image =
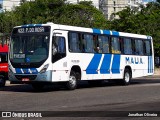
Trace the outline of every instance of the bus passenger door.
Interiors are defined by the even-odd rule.
[[[66,55],[66,47],[65,42],[66,44],[65,39],[65,37],[61,35],[57,34],[59,35],[54,34],[54,36],[52,38],[52,63],[53,63],[65,57]]]
[[[68,75],[69,73],[65,71],[69,70],[67,68],[66,53],[66,46],[67,32],[65,31],[60,31],[56,30],[58,31],[54,31],[52,38],[52,81],[66,81],[68,79]]]

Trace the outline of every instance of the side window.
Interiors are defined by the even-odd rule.
[[[60,36],[53,36],[52,39],[53,39],[52,43],[53,41],[52,46],[52,61],[53,63],[60,59],[64,58],[66,55],[66,49],[65,42],[65,38]]]
[[[69,33],[69,51],[72,52],[80,52],[80,43],[78,33]]]
[[[120,46],[120,42],[118,37],[112,37],[111,40],[111,47],[112,53],[120,54],[121,53]]]
[[[123,41],[124,45],[123,43],[124,50],[124,54],[132,54],[132,44],[130,43],[132,43],[130,38],[124,38]]]
[[[145,40],[144,43],[145,52],[144,50],[146,56],[147,54],[148,56],[151,55],[151,42],[149,40]]]
[[[143,47],[143,40],[135,40],[135,54],[138,55],[144,55],[143,50],[144,52]]]
[[[61,53],[65,53],[66,52],[65,47],[65,41],[64,37],[59,37],[58,44],[58,52]]]
[[[84,34],[83,38],[84,38],[82,43],[83,45],[84,52],[88,52],[91,53],[95,52],[94,49],[94,45],[95,47],[93,39],[93,35],[88,34]]]
[[[64,37],[56,36],[52,38],[54,39],[53,42],[53,48],[52,46],[53,51],[60,53],[65,53],[66,51],[65,42],[65,38]]]
[[[109,53],[109,38],[106,36],[98,36],[99,49],[99,53]]]

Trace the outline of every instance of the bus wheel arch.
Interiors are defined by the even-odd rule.
[[[81,70],[79,66],[73,66],[71,69],[69,77],[69,79],[66,84],[67,89],[72,90],[76,89],[77,88],[77,84],[78,80],[81,80]]]

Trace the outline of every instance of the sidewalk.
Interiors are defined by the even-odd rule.
[[[154,75],[160,75],[160,68],[155,68]]]

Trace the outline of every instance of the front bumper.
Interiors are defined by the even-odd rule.
[[[9,71],[9,81],[12,83],[16,82],[19,83],[17,82],[21,83],[25,83],[40,82],[52,82],[52,71],[50,70],[51,71],[47,71],[44,73],[30,74],[16,74],[11,71]]]

